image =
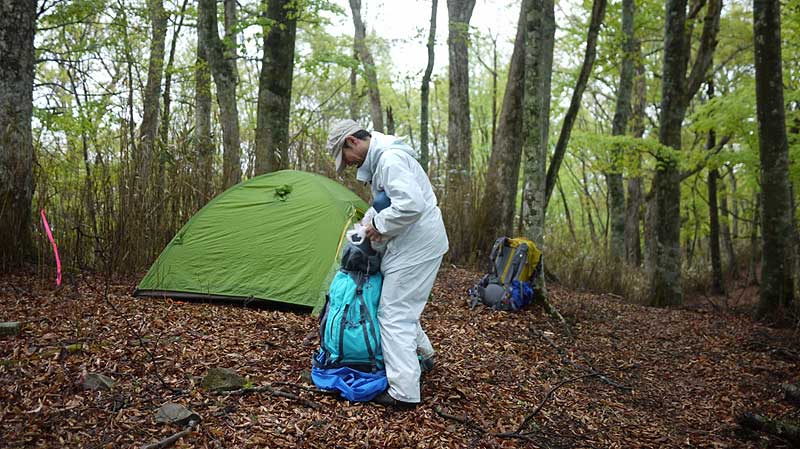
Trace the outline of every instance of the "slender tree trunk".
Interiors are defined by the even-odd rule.
[[[438,0],[432,0],[430,24],[427,45],[427,54],[428,58],[426,67],[423,75],[420,94],[421,98],[420,117],[420,143],[421,155],[420,162],[424,170],[428,173],[429,167],[428,168],[430,156],[428,131],[429,113],[429,88],[434,62],[434,51],[436,28],[436,20],[438,4]]]
[[[493,40],[493,51],[492,80],[492,115],[491,138],[491,148],[494,149],[496,138],[496,129],[498,117],[497,107],[498,87],[497,46],[497,39],[496,36]]]
[[[441,129],[442,119],[441,117],[442,113],[439,97],[440,87],[440,82],[434,82],[434,89],[433,93],[436,119],[433,126],[433,146],[435,150],[435,158],[436,162],[435,171],[435,185],[442,185],[442,162],[441,147],[439,143],[439,138]]]
[[[211,74],[206,52],[208,45],[205,40],[208,36],[204,33],[198,33],[197,40],[197,59],[195,67],[195,117],[194,140],[196,155],[196,178],[199,184],[200,193],[196,197],[195,209],[198,210],[214,197],[213,164],[215,149],[211,134],[211,111],[212,105],[211,82]]]
[[[289,126],[294,62],[297,11],[293,8],[295,4],[292,0],[267,0],[267,17],[270,25],[263,27],[264,39],[264,53],[260,72],[255,141],[255,175],[267,173],[288,167]]]
[[[703,30],[695,61],[688,79],[686,78],[691,38],[691,26],[687,27],[686,0],[667,0],[662,85],[662,95],[659,140],[662,145],[679,151],[681,147],[681,135],[682,123],[689,103],[706,77],[716,43],[721,6],[721,0],[708,0]],[[650,281],[651,304],[655,306],[668,306],[682,304],[680,236],[680,173],[677,161],[671,154],[665,152],[657,156],[657,166],[654,182],[656,207],[655,218],[656,236],[654,265]],[[693,8],[693,15],[700,8]]]
[[[569,107],[566,113],[550,165],[547,171],[544,203],[546,208],[552,193],[571,133],[575,121],[577,117],[582,99],[596,56],[596,44],[600,28],[604,19],[607,0],[593,0],[592,10],[584,58]]]
[[[686,250],[687,258],[686,265],[688,270],[691,270],[693,265],[693,258],[699,234],[700,222],[700,215],[697,209],[697,182],[696,179],[692,190],[695,194],[691,196],[691,209],[692,219],[694,223],[694,229],[691,240],[687,242],[687,246]]]
[[[561,196],[570,234],[573,241],[577,241],[577,237],[572,220],[567,200],[562,187],[560,177],[557,181],[557,186],[560,196]]]
[[[152,161],[156,156],[156,148],[158,132],[159,105],[161,93],[161,86],[165,53],[165,43],[168,17],[163,6],[163,0],[148,0],[148,7],[150,12],[151,30],[150,53],[147,82],[144,94],[143,105],[143,116],[140,130],[141,142],[137,156],[135,160],[137,175],[134,181],[136,198],[136,203],[143,207],[142,214],[149,206],[148,192],[155,188],[149,184],[152,172]]]
[[[625,227],[626,231],[625,241],[626,255],[626,260],[630,265],[639,267],[642,263],[642,255],[640,231],[642,199],[642,182],[641,177],[636,176],[628,180],[627,188],[626,217]]]
[[[634,266],[640,266],[643,261],[640,232],[640,224],[642,220],[641,212],[644,200],[642,191],[643,187],[642,179],[638,172],[641,165],[641,156],[636,154],[634,171],[638,173],[628,179],[626,210],[625,235],[626,257],[628,263]],[[646,85],[645,71],[641,59],[641,46],[637,41],[636,46],[636,57],[639,62],[636,67],[636,100],[633,105],[633,114],[631,124],[631,133],[633,137],[640,138],[644,135],[645,129]]]
[[[546,207],[545,193],[547,164],[551,83],[555,29],[554,6],[553,0],[532,0],[532,6],[526,10],[525,35],[524,78],[523,121],[522,130],[524,166],[523,171],[523,195],[521,217],[523,234],[531,239],[542,249],[544,242],[544,219]]]
[[[712,292],[719,294],[725,293],[722,271],[720,244],[720,229],[717,199],[717,181],[719,178],[719,173],[717,167],[711,167],[708,172],[707,183],[709,203],[709,225],[710,223],[709,237],[712,271]],[[706,148],[709,152],[716,147],[716,137],[715,133],[712,129],[708,134]],[[707,91],[709,100],[714,97],[714,90],[713,77],[708,80],[708,87]]]
[[[237,99],[236,93],[238,80],[235,55],[231,55],[231,51],[226,49],[226,45],[219,36],[216,4],[216,0],[199,0],[198,7],[198,34],[204,36],[198,39],[206,44],[205,52],[217,89],[217,99],[220,110],[220,122],[223,133],[223,188],[225,189],[241,181],[241,154]],[[235,3],[231,0],[226,0],[225,11],[229,23],[233,22],[231,11],[235,11]],[[227,35],[230,41],[234,41],[234,36]]]
[[[351,0],[349,1],[353,17],[355,32],[354,44],[356,52],[363,64],[365,72],[370,100],[370,105],[371,117],[373,124],[373,130],[380,132],[384,132],[383,114],[375,64],[372,55],[367,46],[365,41],[366,37],[366,28],[361,17],[361,0]]]
[[[163,6],[163,0],[148,0],[151,26],[150,55],[148,65],[147,81],[143,97],[143,114],[140,129],[140,140],[139,151],[134,153],[134,162],[133,195],[132,201],[136,233],[130,234],[129,244],[131,249],[147,241],[147,245],[143,246],[144,251],[131,251],[136,266],[146,262],[159,243],[159,238],[146,238],[157,235],[161,214],[152,212],[155,205],[157,188],[154,184],[155,166],[159,158],[157,144],[160,109],[161,85],[164,70],[165,44],[168,18]]]
[[[655,183],[654,180],[651,184],[649,192],[645,194],[644,235],[643,234],[644,250],[644,266],[648,277],[652,278],[655,267],[655,258],[657,257],[656,244],[657,240],[656,233],[656,202],[654,196]]]
[[[162,151],[167,151],[169,135],[171,102],[171,96],[172,76],[174,69],[174,61],[177,48],[177,43],[185,18],[185,10],[189,0],[183,0],[178,16],[178,22],[175,28],[171,42],[170,49],[165,70],[165,79],[163,97],[163,103],[160,122],[159,132],[159,146]],[[160,164],[160,172],[163,176],[163,161]],[[160,187],[163,187],[163,179],[159,179]]]
[[[497,136],[489,160],[486,176],[485,188],[476,219],[474,246],[473,250],[476,254],[488,252],[495,238],[501,235],[510,235],[514,230],[514,217],[521,156],[522,110],[524,91],[525,62],[524,58],[525,48],[525,29],[526,7],[530,7],[532,1],[524,0],[521,5],[514,48],[512,54],[504,98],[499,119]]]
[[[168,146],[169,140],[171,101],[171,94],[172,78],[175,55],[177,48],[177,43],[184,22],[186,6],[189,0],[184,0],[178,13],[178,22],[175,28],[172,38],[165,73],[165,78],[161,116],[159,130],[159,139],[158,143],[159,153],[164,154],[169,154]],[[165,200],[165,158],[159,156],[156,186],[156,203],[161,204]],[[170,221],[160,220],[159,235],[160,239],[156,239],[156,247],[161,248],[167,243],[172,236],[174,230],[170,224]],[[171,216],[176,215],[172,212]]]
[[[350,97],[349,108],[350,118],[355,121],[359,120],[358,112],[359,106],[359,96],[357,82],[357,68],[360,63],[356,49],[354,44],[352,54],[353,62],[353,66],[351,67],[349,80],[350,82]]]
[[[393,110],[391,106],[387,106],[386,109],[386,119],[387,133],[390,135],[395,135],[395,126],[393,114]]]
[[[728,275],[734,279],[738,277],[738,268],[730,228],[730,220],[728,210],[728,194],[726,184],[727,183],[723,182],[717,186],[722,186],[718,195],[719,199],[719,207],[721,219],[720,222],[720,232],[722,237],[722,241],[726,252],[728,267]]]
[[[759,285],[759,282],[757,274],[757,264],[761,250],[758,244],[759,242],[758,236],[759,222],[760,224],[759,218],[761,215],[761,201],[762,193],[757,193],[755,196],[754,207],[750,230],[750,253],[751,255],[748,270],[748,278],[750,281],[750,285]]]
[[[591,240],[594,246],[597,247],[598,239],[592,215],[592,210],[591,206],[593,201],[589,187],[589,183],[587,177],[587,171],[585,161],[581,160],[581,176],[582,180],[581,184],[586,201],[587,213]],[[601,221],[599,213],[597,215],[598,221]]]
[[[737,178],[732,164],[729,169],[731,191],[732,221],[731,219],[732,227],[731,231],[733,239],[738,239],[739,235],[739,202],[737,194],[738,190],[737,185]]]
[[[87,132],[86,128],[82,126],[80,131],[81,143],[81,150],[83,158],[85,172],[84,185],[84,202],[86,209],[92,234],[92,238],[97,239],[99,238],[97,223],[97,217],[94,180],[92,170]],[[66,72],[70,82],[70,88],[75,100],[78,111],[78,116],[82,121],[87,119],[84,103],[88,98],[85,82],[82,83],[84,100],[82,100],[82,96],[78,89],[73,71],[81,73],[80,61],[77,61],[78,67],[74,69],[71,64],[67,66]],[[80,245],[76,245],[76,259],[80,268],[84,268],[83,249]],[[79,228],[79,237],[83,236]]]
[[[31,128],[34,69],[34,38],[36,22],[36,2],[27,0],[8,0],[0,3],[0,272],[10,271],[33,257],[34,252],[31,231],[31,211],[34,188],[33,175],[34,153]]]
[[[761,169],[762,209],[761,215],[763,252],[762,259],[762,279],[757,316],[778,318],[783,308],[790,305],[793,295],[793,285],[791,268],[792,226],[790,188],[788,168],[789,164],[788,143],[786,134],[781,52],[780,2],[776,0],[753,0],[757,113]]]
[[[622,136],[626,134],[631,102],[634,77],[634,59],[637,47],[634,36],[634,21],[635,7],[634,0],[622,0],[622,17],[623,51],[619,86],[617,92],[615,112],[612,125],[612,135]],[[625,201],[625,191],[621,166],[622,148],[617,148],[614,153],[612,170],[607,174],[611,236],[609,248],[612,259],[617,263],[625,259],[625,222],[626,218]]]
[[[465,262],[470,256],[471,244],[470,240],[471,234],[470,225],[472,221],[471,170],[472,137],[471,132],[469,93],[469,63],[468,59],[469,23],[476,0],[448,0],[449,32],[448,40],[449,58],[449,105],[448,109],[447,184],[445,215],[451,245],[449,255],[453,261]]]

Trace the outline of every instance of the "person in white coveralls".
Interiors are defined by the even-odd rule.
[[[419,321],[433,285],[444,254],[448,251],[449,244],[437,199],[425,171],[416,159],[416,152],[399,138],[377,132],[368,132],[351,119],[337,121],[330,129],[327,146],[336,162],[336,169],[339,174],[348,166],[358,166],[356,180],[370,184],[373,198],[384,192],[390,200],[390,206],[377,213],[371,208],[364,220],[367,235],[372,242],[380,242],[385,247],[381,267],[384,278],[378,313],[383,355],[389,388],[372,400],[382,405],[413,406],[421,402],[420,377],[423,368],[432,369],[434,350]]]

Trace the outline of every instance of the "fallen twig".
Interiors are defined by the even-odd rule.
[[[554,348],[561,357],[562,363],[567,364],[596,377],[602,381],[616,388],[631,391],[632,387],[615,382],[610,379],[603,373],[599,372],[592,367],[583,365],[569,358],[564,350],[560,347],[549,337],[542,332],[532,326],[529,327],[529,331],[534,334],[545,340],[550,346]]]
[[[290,399],[298,402],[307,407],[318,409],[322,407],[319,403],[304,399],[292,393],[277,389],[275,389],[267,385],[263,385],[265,386],[242,388],[242,389],[218,393],[227,396],[240,396],[253,393],[266,392],[271,395]]]
[[[483,428],[478,424],[471,419],[466,415],[461,417],[444,412],[440,406],[436,406],[434,410],[439,415],[446,419],[450,419],[459,422],[472,428],[484,434],[489,432]]]
[[[518,434],[522,434],[522,432],[527,426],[531,419],[541,410],[548,400],[552,397],[556,390],[569,383],[590,377],[599,376],[599,373],[590,373],[567,379],[559,383],[550,389],[544,398],[531,413],[528,414],[520,425],[515,433]]]
[[[597,373],[585,374],[567,379],[559,383],[550,389],[540,403],[535,407],[533,411],[526,416],[516,431],[499,433],[495,432],[489,432],[467,416],[458,416],[446,413],[442,408],[438,406],[434,409],[436,413],[444,418],[459,422],[478,431],[482,434],[490,434],[497,437],[504,438],[520,439],[531,441],[533,440],[530,435],[523,432],[535,415],[539,413],[544,406],[552,397],[556,390],[569,383],[590,377],[599,376],[598,372]]]
[[[199,421],[195,420],[191,420],[183,430],[172,435],[155,443],[150,444],[142,446],[141,449],[160,449],[165,448],[170,446],[176,442],[181,438],[186,435],[192,432],[197,425],[198,425]]]
[[[490,432],[483,428],[478,424],[466,415],[460,416],[453,415],[445,412],[441,407],[437,406],[434,410],[441,417],[455,421],[470,427],[483,435],[490,434],[499,438],[522,439],[520,440],[534,441],[531,436],[514,432],[508,432],[498,433]]]
[[[543,297],[542,300],[545,310],[548,314],[556,319],[561,323],[569,337],[572,338],[572,332],[570,326],[564,318],[560,313],[557,308],[554,307],[546,297]]]
[[[170,386],[159,372],[157,360],[153,353],[148,349],[145,343],[141,332],[132,325],[126,314],[123,313],[111,299],[109,293],[112,274],[112,268],[110,258],[104,249],[100,253],[105,266],[103,277],[103,290],[101,294],[105,303],[114,313],[122,318],[129,332],[137,341],[142,349],[148,356],[152,363],[152,371],[163,387],[175,395],[185,394],[184,390]],[[94,290],[90,285],[90,289]]]

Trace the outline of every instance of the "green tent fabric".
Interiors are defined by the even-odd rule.
[[[346,229],[366,211],[368,205],[351,191],[334,181],[322,176],[302,171],[285,170],[256,177],[241,183],[222,193],[194,215],[165,248],[138,286],[134,296],[163,296],[177,298],[234,299],[249,301],[254,299],[280,302],[319,309],[323,304],[328,285],[337,268]]]

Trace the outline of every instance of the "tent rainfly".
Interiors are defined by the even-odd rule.
[[[313,308],[318,311],[323,304],[328,285],[339,265],[339,257],[346,229],[363,215],[369,206],[349,189],[326,177],[302,171],[286,170],[255,177],[232,187],[215,198],[193,216],[165,248],[136,289],[133,296],[168,297],[182,299],[263,300]]]

